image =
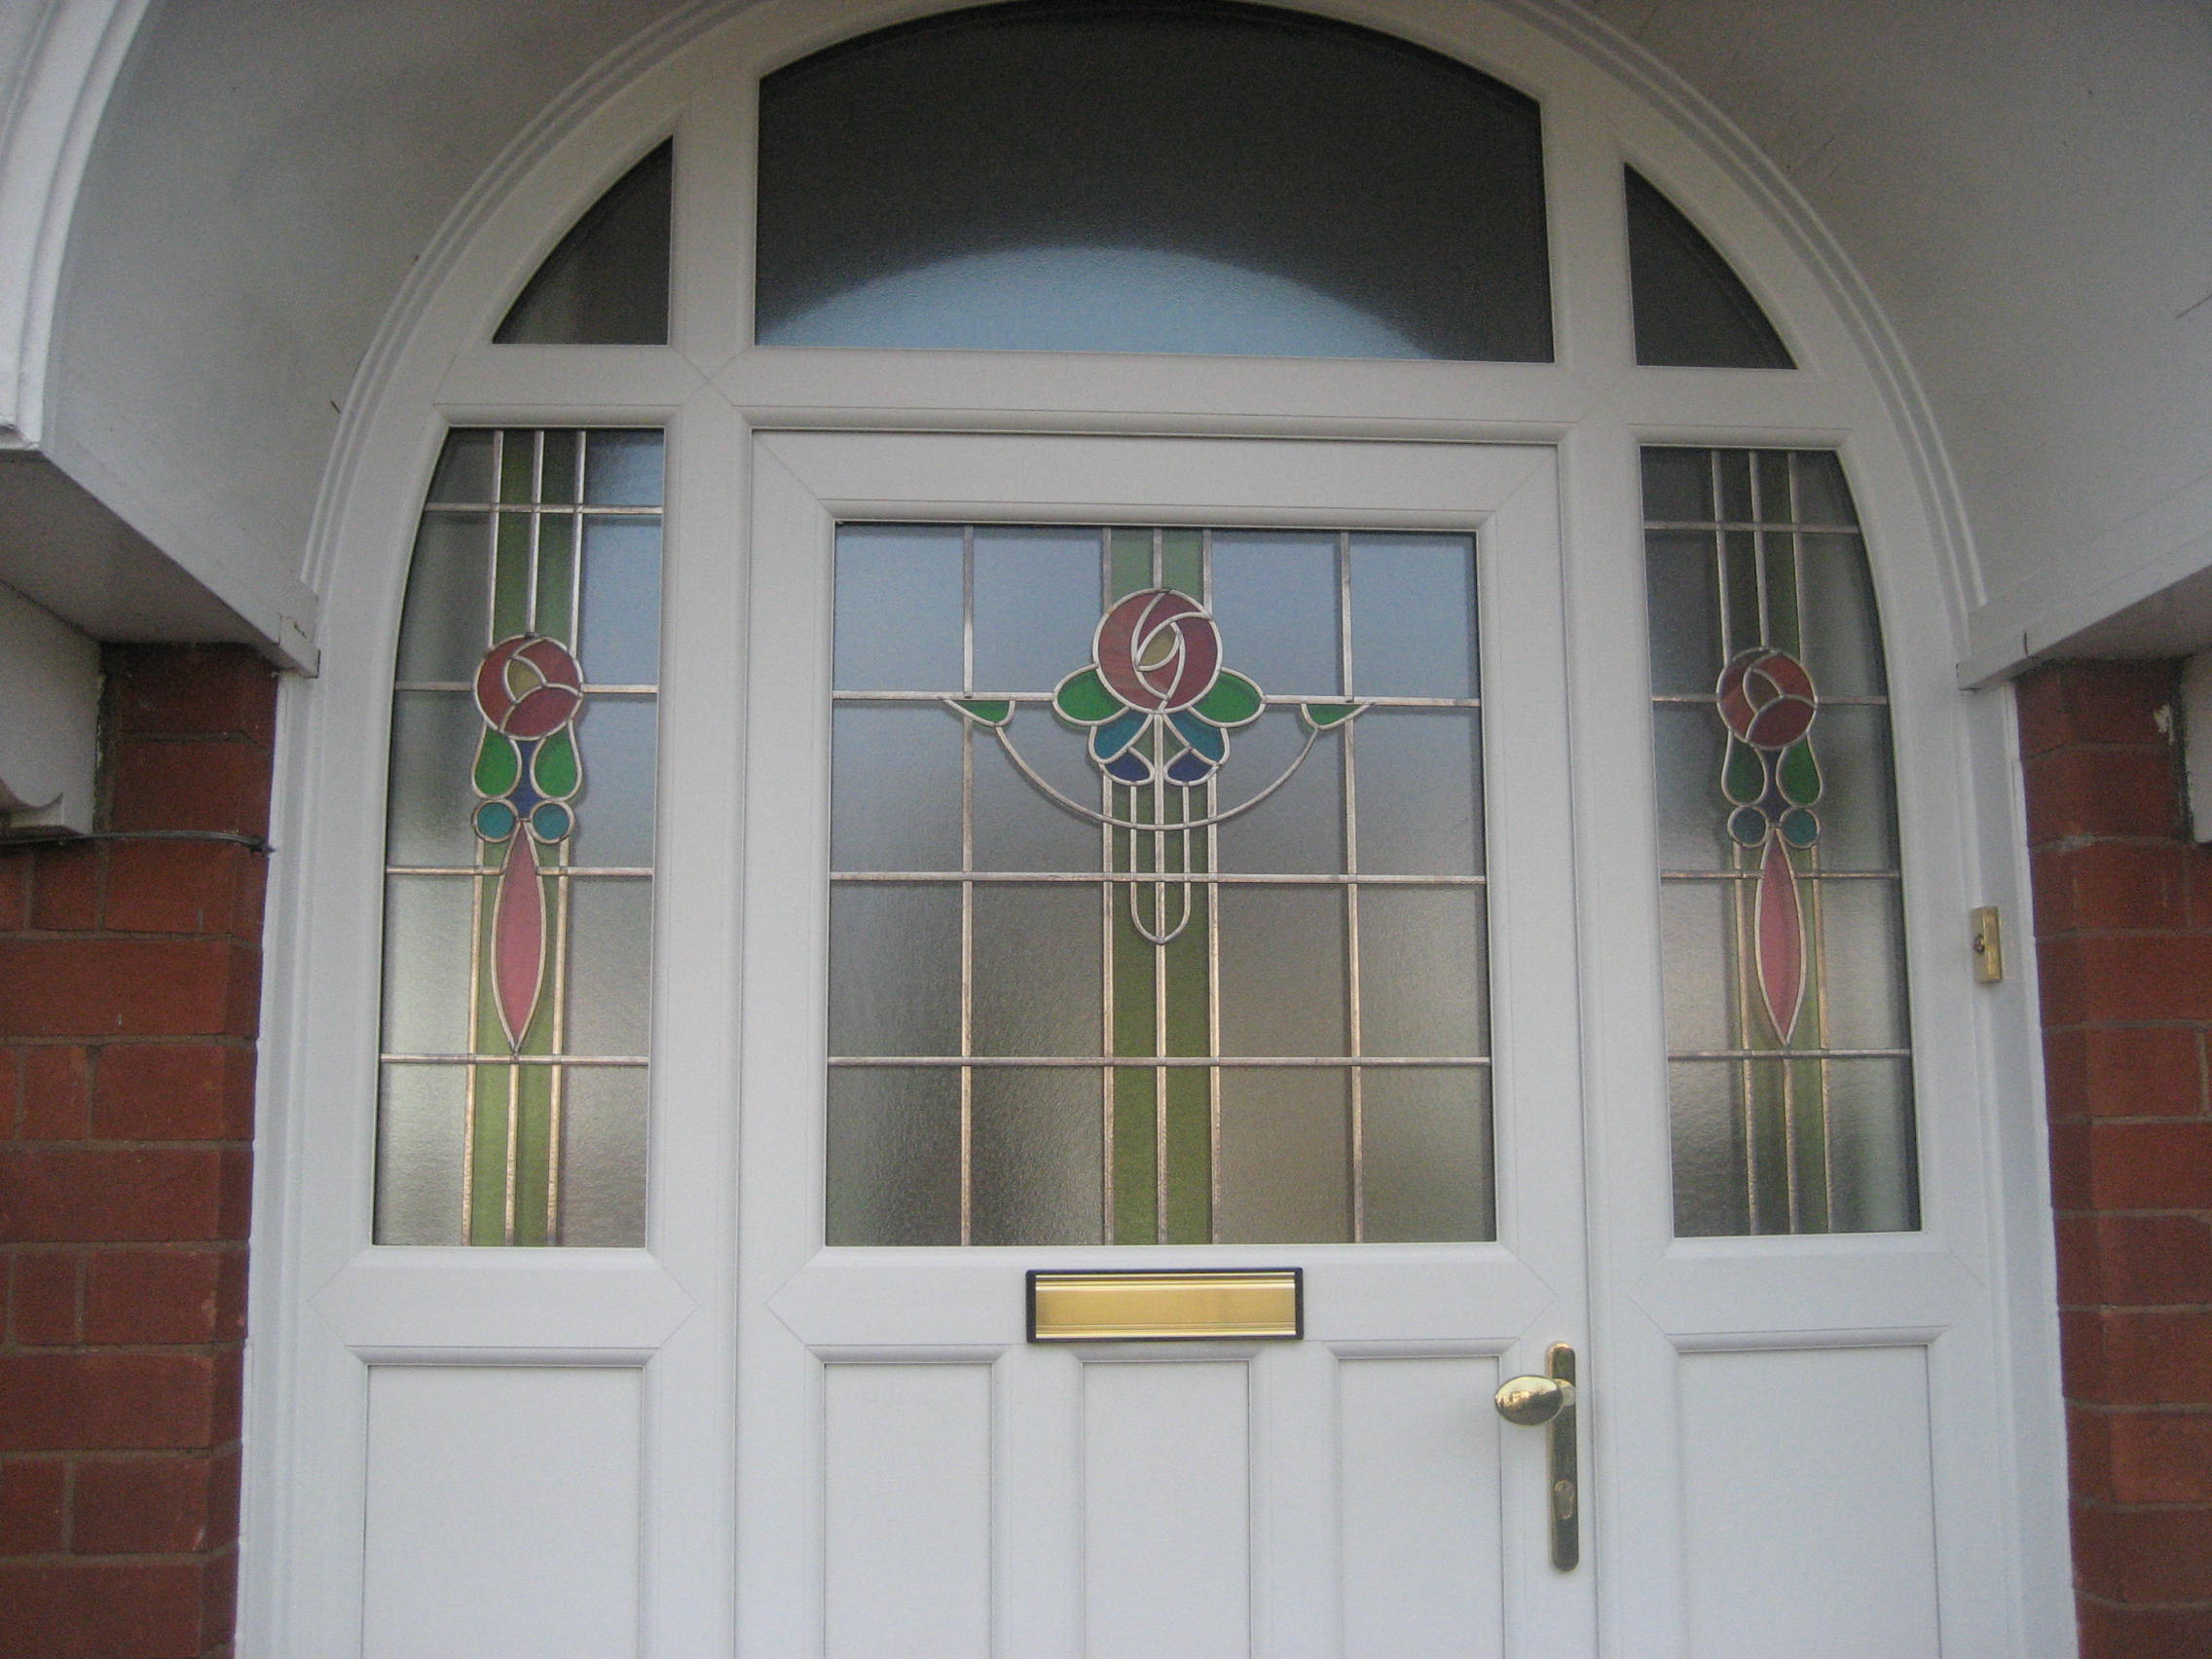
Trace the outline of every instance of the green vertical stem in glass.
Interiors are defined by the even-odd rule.
[[[1763,625],[1756,539],[1751,532],[1729,531],[1721,534],[1723,548],[1723,602],[1729,655],[1763,642]]]
[[[497,1245],[506,1243],[505,1207],[507,1184],[507,1131],[511,1074],[516,1068],[504,1063],[472,1066],[475,1132],[470,1158],[468,1244]]]
[[[1832,1201],[1829,1181],[1829,1129],[1825,1108],[1829,1061],[1820,1057],[1804,1057],[1788,1060],[1795,1112],[1795,1172],[1798,1205],[1796,1232],[1814,1234],[1832,1231]]]
[[[576,455],[580,432],[572,428],[545,431],[542,471],[537,499],[548,504],[570,504],[578,500],[578,472]]]
[[[1115,528],[1108,533],[1108,592],[1105,600],[1109,608],[1113,602],[1153,585],[1154,532],[1142,529]]]
[[[1192,529],[1168,529],[1160,533],[1160,568],[1157,585],[1189,595],[1205,603],[1203,532]]]
[[[507,512],[496,515],[493,589],[492,640],[486,643],[493,644],[529,631],[531,604],[531,542],[533,514]]]
[[[1760,1058],[1748,1063],[1750,1083],[1750,1132],[1752,1154],[1752,1231],[1761,1234],[1790,1233],[1788,1104],[1789,1061]]]
[[[550,1243],[550,1190],[552,1152],[552,1100],[555,1066],[535,1064],[517,1066],[517,1098],[513,1116],[516,1131],[513,1244],[537,1246]]]
[[[552,638],[572,648],[574,645],[571,626],[575,595],[575,519],[569,514],[546,514],[539,517],[536,589],[533,632]]]
[[[1165,1233],[1162,1243],[1208,1243],[1211,1234],[1211,1093],[1205,1067],[1165,1068],[1167,1118]],[[1204,1056],[1209,1051],[1208,1013],[1209,933],[1207,913],[1201,903],[1183,932],[1160,952],[1166,972],[1166,1050],[1173,1056]]]
[[[1156,1241],[1156,1129],[1152,1069],[1116,1068],[1112,1159],[1114,1181],[1113,1242],[1147,1243]],[[1113,1055],[1150,1058],[1156,1054],[1155,948],[1139,934],[1129,914],[1130,885],[1109,882]],[[1146,869],[1150,837],[1138,831],[1111,830],[1113,869],[1120,874]],[[1109,793],[1117,816],[1131,816],[1137,792],[1115,787]]]
[[[497,499],[502,503],[528,504],[535,500],[535,433],[529,429],[507,429],[500,433],[500,459]]]
[[[1796,538],[1795,533],[1770,530],[1759,533],[1765,566],[1770,633],[1765,643],[1802,661],[1804,653],[1797,574]]]

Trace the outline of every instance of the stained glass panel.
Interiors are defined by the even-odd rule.
[[[1217,529],[849,526],[838,534],[831,774],[830,1238],[840,1243],[1243,1242],[1489,1237],[1491,1225],[1487,936],[1480,845],[1473,540],[1463,535]],[[1366,1115],[1370,1090],[1382,1103],[1372,1149]]]
[[[643,1244],[659,610],[660,434],[627,430],[506,429],[453,432],[435,469],[417,543],[397,653],[387,813],[383,1046],[376,1237],[383,1244]]]
[[[1865,550],[1839,463],[1830,454],[1650,448],[1643,453],[1663,944],[1677,1234],[1695,1235],[1913,1229],[1919,1224],[1900,886],[1887,691]]]

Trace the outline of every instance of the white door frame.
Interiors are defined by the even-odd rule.
[[[730,1381],[734,1139],[710,1080],[734,1075],[735,1020],[672,961],[735,962],[736,935],[711,913],[739,890],[728,831],[740,815],[736,753],[696,756],[682,791],[663,790],[662,883],[709,901],[660,919],[651,1235],[647,1252],[386,1251],[370,1246],[379,851],[390,654],[416,511],[446,423],[666,424],[670,432],[669,537],[725,553],[670,563],[667,680],[734,709],[743,689],[726,619],[741,614],[745,433],[779,426],[1198,433],[1557,444],[1572,613],[1611,626],[1637,613],[1636,446],[1649,440],[1838,448],[1861,500],[1890,648],[1919,1073],[1927,1230],[1863,1249],[1863,1272],[1931,1298],[1925,1325],[1857,1321],[1840,1283],[1830,1310],[1839,1344],[1929,1336],[1936,1434],[1989,1472],[1939,1518],[1945,1560],[1984,1560],[1986,1593],[1947,1614],[1969,1648],[2056,1656],[2073,1651],[2052,1262],[2030,977],[1984,992],[1968,984],[1960,914],[1978,902],[2027,912],[2009,698],[1956,690],[1960,603],[1976,581],[1912,379],[1862,285],[1771,165],[1657,62],[1565,1],[1340,0],[1315,7],[1464,56],[1543,102],[1559,357],[1548,366],[757,350],[749,339],[751,106],[730,89],[837,37],[936,8],[898,0],[782,0],[742,11],[688,13],[605,63],[529,133],[459,208],[398,297],[349,402],[304,571],[333,619],[318,680],[286,686],[279,765],[257,1166],[241,1653],[344,1652],[357,1638],[370,1366],[611,1367],[638,1377],[639,1444],[699,1451],[656,1462],[637,1500],[667,1527],[643,1553],[638,1635],[646,1651],[724,1652],[733,1607],[728,1567],[692,1543],[726,1524],[732,1496],[703,1471],[734,1423],[665,1417],[650,1375]],[[1597,932],[1583,937],[1596,1254],[1643,1267],[1599,1291],[1597,1344],[1660,1364],[1669,1332],[1690,1347],[1757,1347],[1759,1319],[1700,1297],[1821,1240],[1675,1244],[1628,1182],[1665,1155],[1658,1033],[1632,1014],[1657,944],[1649,863],[1584,825],[1576,845]],[[507,300],[578,210],[670,130],[688,159],[680,169],[672,347],[516,350],[483,345]],[[1691,212],[1760,298],[1803,367],[1789,374],[1634,367],[1617,170],[1626,160]],[[1638,664],[1575,662],[1580,772],[1649,778]],[[1600,1619],[1637,1653],[1683,1652],[1688,1614],[1661,1575],[1607,1580]],[[1595,1428],[1598,1462],[1636,1455],[1645,1425],[1615,1413]],[[1973,1293],[1959,1323],[1941,1285]],[[1596,1524],[1661,1527],[1659,1511]]]

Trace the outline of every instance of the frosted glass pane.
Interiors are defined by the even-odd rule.
[[[654,859],[657,710],[652,697],[595,696],[587,699],[573,728],[582,759],[583,786],[574,803],[576,828],[571,843],[572,862],[581,865],[623,867],[650,866]]]
[[[972,1241],[977,1244],[1096,1244],[1101,1242],[1101,1081],[1099,1072],[1073,1068],[982,1068],[974,1073],[972,1099],[974,1154]]]
[[[760,89],[756,323],[762,344],[1550,359],[1551,342],[1538,111],[1532,101],[1462,64],[1395,39],[1291,12],[1161,7],[986,9],[954,13],[848,42],[768,75]]]
[[[1478,716],[1464,711],[1378,709],[1360,716],[1352,735],[1358,781],[1359,867],[1363,873],[1471,875],[1483,873],[1481,767]]]
[[[646,1074],[643,1068],[574,1067],[565,1069],[563,1115],[559,1242],[572,1246],[642,1247],[645,1242],[647,1169]]]
[[[584,501],[588,504],[607,506],[659,506],[663,499],[664,435],[655,429],[593,429],[584,434],[586,443]]]
[[[387,1245],[461,1245],[462,1170],[465,1134],[465,1069],[458,1066],[384,1066],[379,1109],[376,1199],[376,1242]]]
[[[1725,656],[1721,648],[1714,537],[1708,532],[1652,532],[1646,542],[1647,598],[1651,651],[1651,690],[1656,694],[1712,695]],[[1710,717],[1718,730],[1717,717]]]
[[[1097,887],[1070,884],[1047,887],[978,886],[974,893],[974,1052],[995,1055],[1080,1055],[1101,1053],[1101,902]]]
[[[1359,892],[1360,985],[1363,1052],[1378,1055],[1469,1056],[1488,1053],[1488,989],[1484,894],[1478,889],[1403,889],[1368,887]]]
[[[1881,695],[1886,689],[1886,673],[1870,576],[1860,537],[1846,535],[1807,534],[1799,536],[1805,625],[1805,662],[1822,696]]]
[[[1492,1119],[1488,1071],[1471,1068],[1371,1068],[1362,1073],[1364,1235],[1369,1242],[1486,1241],[1495,1236]]]
[[[1902,1048],[1907,1043],[1907,1019],[1902,979],[1903,950],[1902,921],[1898,884],[1887,880],[1831,880],[1818,883],[1825,976],[1821,989],[1826,1012],[1829,1047],[1848,1049]]]
[[[1469,698],[1477,694],[1476,596],[1471,536],[1367,534],[1350,537],[1352,691],[1363,696]]]
[[[831,865],[838,870],[953,870],[961,862],[960,719],[941,707],[924,704],[902,706],[840,705],[832,716]]]
[[[387,879],[384,967],[384,1045],[386,1051],[401,1053],[462,1053],[470,1051],[470,982],[471,877],[392,876]]]
[[[960,960],[960,897],[956,886],[838,885],[830,899],[829,1042],[830,1053],[860,1055],[950,1055],[958,1052]]]
[[[641,879],[576,877],[570,880],[569,999],[567,1011],[568,1053],[644,1055],[648,1047],[652,903],[651,882]]]
[[[1048,694],[1068,675],[1091,660],[1093,635],[1101,614],[1101,538],[1098,531],[1026,527],[977,527],[975,532],[975,683],[978,691]]]
[[[1663,999],[1670,1051],[1716,1052],[1736,1047],[1738,987],[1731,883],[1718,881],[1665,882],[1660,889]]]
[[[665,344],[668,339],[673,144],[665,141],[608,188],[546,257],[494,335],[498,344]]]
[[[955,526],[843,526],[836,538],[834,687],[840,691],[917,691],[957,692],[962,689],[962,532]]]
[[[1729,806],[1719,788],[1726,731],[1712,704],[1655,706],[1653,710],[1657,831],[1660,868],[1677,871],[1716,870],[1731,867],[1733,844],[1725,833]],[[1816,720],[1816,738],[1825,717]]]
[[[650,684],[658,681],[661,542],[657,519],[586,519],[584,529],[584,584],[581,598],[578,656],[588,681],[601,683]]]
[[[1318,1243],[1347,1241],[1350,1236],[1349,1158],[1349,1087],[1346,1073],[1331,1068],[1275,1069],[1225,1068],[1221,1075],[1222,1200],[1217,1219],[1221,1243]]]
[[[832,1245],[953,1245],[960,1242],[959,1082],[954,1069],[831,1068],[828,1088],[828,1242]]]
[[[1909,1067],[1906,1061],[1866,1059],[1832,1061],[1830,1088],[1830,1131],[1834,1176],[1834,1226],[1841,1231],[1908,1231],[1920,1227],[1916,1172],[1916,1144]]]
[[[1896,811],[1887,710],[1879,706],[1829,706],[1822,711],[1811,732],[1826,784],[1819,808],[1823,829],[1819,849],[1823,866],[1837,869],[1897,869]]]
[[[479,845],[471,819],[476,800],[469,784],[476,752],[486,726],[471,698],[466,692],[401,692],[394,695],[391,763],[387,784],[387,862],[402,865],[467,866],[477,863]]]
[[[1264,802],[1224,828],[1218,837],[1220,869],[1249,873],[1340,872],[1344,866],[1344,827],[1341,737],[1317,741],[1295,775]],[[1231,734],[1231,755],[1216,787],[1223,810],[1249,799],[1290,767],[1304,743],[1305,733],[1293,710],[1269,710],[1255,723]]]
[[[493,500],[493,434],[489,429],[460,428],[449,433],[434,469],[426,500],[432,503],[485,503]]]
[[[1634,170],[1625,170],[1637,360],[1643,365],[1788,369],[1795,366],[1775,329],[1725,259],[1677,208]]]
[[[491,559],[491,534],[489,514],[427,513],[421,523],[413,555],[397,660],[397,677],[400,681],[464,682],[471,679],[487,645]]]
[[[995,739],[979,732],[974,736],[975,867],[988,871],[1095,871],[1100,866],[1101,831],[1045,796],[1009,759]],[[1011,731],[1021,755],[1035,772],[1070,799],[1096,806],[1100,798],[1099,773],[1088,756],[1086,734],[1062,724],[1041,707],[1024,707]],[[917,784],[908,810],[925,810],[925,790],[936,786]]]
[[[1676,1232],[1678,1236],[1738,1236],[1750,1233],[1745,1173],[1747,1165],[1743,1124],[1736,1087],[1739,1068],[1724,1062],[1671,1061],[1668,1068],[1671,1104]]]
[[[1219,532],[1213,537],[1211,608],[1221,628],[1224,665],[1254,680],[1271,697],[1341,694],[1338,538],[1330,534],[1283,532]]]
[[[1220,893],[1222,1053],[1240,1055],[1340,1055],[1348,1051],[1345,906],[1340,890],[1320,888],[1265,888],[1229,886]]]

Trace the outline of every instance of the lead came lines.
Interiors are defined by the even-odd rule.
[[[978,1074],[1089,1070],[1098,1079],[1098,1236],[1113,1241],[1221,1240],[1239,1176],[1230,1169],[1227,1079],[1237,1074],[1329,1072],[1341,1078],[1342,1137],[1333,1156],[1311,1146],[1304,1156],[1341,1158],[1346,1204],[1336,1227],[1313,1236],[1362,1240],[1369,1235],[1367,1073],[1418,1071],[1479,1077],[1491,1067],[1488,1052],[1371,1054],[1362,888],[1438,892],[1483,890],[1482,873],[1366,872],[1360,854],[1361,790],[1353,717],[1371,709],[1478,713],[1480,696],[1378,695],[1354,698],[1353,534],[1344,530],[1309,534],[1329,569],[1329,654],[1336,683],[1323,692],[1266,693],[1245,682],[1249,709],[1294,719],[1306,742],[1299,760],[1328,732],[1342,742],[1330,838],[1342,837],[1340,868],[1224,871],[1219,866],[1231,823],[1297,773],[1297,762],[1254,800],[1247,776],[1244,805],[1223,808],[1219,750],[1204,750],[1182,760],[1197,787],[1169,778],[1167,765],[1203,735],[1170,736],[1162,714],[1144,729],[1131,777],[1123,782],[1098,758],[1096,810],[1069,801],[1010,746],[1005,756],[1039,792],[1093,824],[1100,862],[1090,870],[979,868],[976,726],[982,723],[1004,747],[1012,711],[1051,709],[1061,694],[1031,687],[998,693],[979,685],[978,527],[947,525],[941,547],[957,535],[959,554],[960,853],[955,869],[838,868],[829,874],[834,888],[952,888],[960,895],[957,1040],[954,1053],[837,1052],[825,1056],[831,1071],[952,1070],[959,1084],[959,1242],[973,1243],[984,1224],[977,1205]],[[982,1009],[999,1005],[978,982],[978,888],[1066,887],[1097,884],[1097,1052],[978,1053]],[[1229,890],[1342,892],[1313,946],[1333,954],[1342,981],[1343,1052],[1224,1054],[1226,1029],[1224,911]],[[1227,675],[1235,645],[1213,644],[1219,531],[1100,526],[1095,533],[1101,614],[1141,589],[1191,594],[1198,608],[1198,648]],[[834,707],[944,704],[947,691],[833,688]],[[1278,1098],[1241,1086],[1236,1107],[1262,1135],[1263,1113],[1297,1110],[1298,1094]],[[1128,1071],[1150,1071],[1148,1138],[1123,1119],[1138,1097]],[[1030,1110],[1018,1087],[990,1090],[992,1113]],[[1206,934],[1196,960],[1175,955],[1187,917]],[[1116,1005],[1143,984],[1136,963],[1151,977],[1141,1018]],[[1301,935],[1275,937],[1269,922],[1247,946],[1280,951]],[[1187,1069],[1203,1074],[1203,1131],[1198,1095],[1170,1080]],[[1148,1203],[1117,1188],[1141,1168],[1149,1178]],[[1472,540],[1454,536],[1454,554],[1472,560]],[[1183,1051],[1201,1022],[1203,1053]],[[1239,718],[1209,703],[1206,719]],[[898,941],[886,939],[869,951],[896,951]],[[1201,1131],[1205,1171],[1194,1167]],[[1488,955],[1479,922],[1473,947]],[[1020,730],[1039,732],[1033,711]]]

